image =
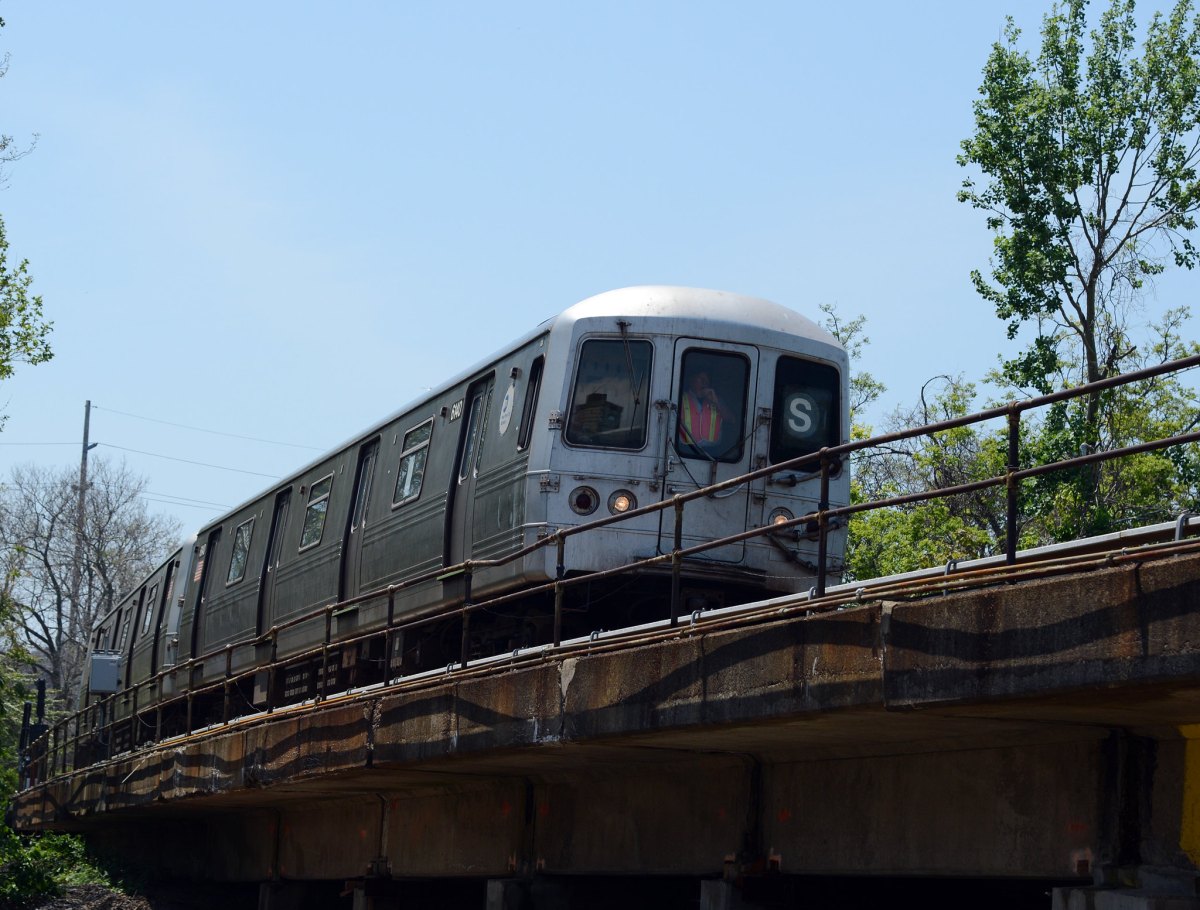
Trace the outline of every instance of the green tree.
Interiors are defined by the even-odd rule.
[[[983,173],[983,185],[965,179],[958,198],[984,211],[995,236],[990,278],[973,271],[974,287],[1006,323],[1010,340],[1022,335],[1027,344],[992,377],[1015,395],[1056,390],[1108,378],[1157,360],[1166,349],[1162,339],[1135,332],[1146,285],[1170,263],[1193,269],[1199,256],[1191,238],[1200,204],[1200,22],[1189,0],[1179,0],[1169,13],[1152,16],[1140,40],[1132,0],[1113,0],[1089,29],[1086,0],[1067,0],[1044,17],[1036,59],[1020,47],[1020,30],[1009,20],[1003,39],[992,47],[974,108],[975,132],[962,145],[959,163]],[[1121,510],[1160,512],[1166,499],[1181,500],[1188,480],[1159,473],[1173,463],[1160,455],[1119,466],[1091,467],[1036,481],[1030,494],[1046,516],[1058,514],[1037,536],[1064,539],[1108,530],[1123,520]],[[1152,402],[1135,401],[1128,392],[1096,393],[1054,409],[1026,435],[1045,457],[1064,457],[1137,441],[1152,427],[1183,426],[1164,417],[1192,399],[1178,383],[1162,381]],[[1187,314],[1172,310],[1163,324],[1179,323]],[[1138,488],[1147,492],[1146,502],[1135,501]],[[1153,467],[1156,480],[1137,473]]]
[[[1174,518],[1181,512],[1200,510],[1200,453],[1194,445],[1150,452],[1039,476],[1022,484],[1017,521],[1019,547],[1027,548]],[[848,562],[852,578],[870,578],[1004,552],[1006,540],[1006,498],[1003,486],[864,513],[851,523]],[[1021,426],[1021,467],[1060,461],[1080,454],[1089,439],[1098,439],[1099,448],[1111,450],[1194,431],[1200,423],[1200,394],[1178,374],[1152,378],[1103,393],[1097,427],[1088,426],[1087,399],[1078,398],[1023,415]],[[855,502],[875,501],[961,485],[1004,474],[1007,463],[1007,429],[1000,420],[992,424],[958,427],[865,450],[856,458],[852,486]],[[923,387],[918,407],[893,411],[883,426],[888,433],[961,417],[980,409],[973,385],[959,378],[936,377]],[[1181,307],[1167,311],[1129,364],[1138,369],[1200,352],[1200,346],[1182,340],[1189,311]]]
[[[976,289],[1006,323],[1010,340],[1028,323],[1036,330],[1028,347],[1002,367],[1005,377],[1015,385],[1051,392],[1069,367],[1072,384],[1096,381],[1121,372],[1136,349],[1127,330],[1130,308],[1137,305],[1145,280],[1162,272],[1168,260],[1191,269],[1198,260],[1190,235],[1200,203],[1200,24],[1189,0],[1180,0],[1168,14],[1155,14],[1147,25],[1139,56],[1133,0],[1112,0],[1094,29],[1087,28],[1087,0],[1068,0],[1043,18],[1041,51],[1035,59],[1019,47],[1020,30],[1009,20],[1002,39],[993,46],[974,107],[975,133],[961,144],[960,165],[977,167],[987,179],[982,187],[967,178],[958,198],[986,212],[988,226],[996,233],[990,281],[977,271],[971,275]],[[1094,431],[1100,405],[1099,396],[1089,399],[1085,420]]]
[[[43,319],[41,296],[31,294],[32,277],[29,272],[27,259],[10,266],[8,254],[9,247],[3,219],[0,217],[0,381],[10,377],[18,364],[36,364],[48,360],[52,355],[48,339],[52,324]],[[0,137],[0,149],[2,144],[9,137]]]

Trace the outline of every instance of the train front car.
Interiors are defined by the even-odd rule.
[[[807,318],[768,301],[715,291],[667,287],[641,287],[604,293],[572,307],[555,320],[549,339],[545,387],[561,390],[561,399],[545,419],[550,432],[539,435],[530,459],[529,515],[539,512],[546,528],[568,527],[677,496],[848,441],[847,356],[839,342]],[[818,544],[808,529],[787,529],[771,535],[730,543],[685,558],[684,610],[705,609],[775,591],[793,591],[810,586],[817,570]],[[681,544],[687,548],[816,511],[821,493],[816,463],[733,486],[685,504]],[[674,507],[567,540],[564,563],[568,573],[600,570],[672,552],[675,545],[676,513]],[[670,570],[662,561],[634,587],[627,581],[602,584],[574,596],[577,610],[586,606],[593,629],[661,616],[664,585],[645,582]],[[830,533],[827,569],[834,578],[841,572],[845,526]],[[849,502],[849,471],[839,470],[830,482],[829,501],[835,507]]]

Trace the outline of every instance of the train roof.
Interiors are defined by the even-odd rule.
[[[771,301],[724,291],[664,285],[646,285],[606,291],[588,298],[545,320],[535,328],[417,398],[412,399],[386,417],[282,477],[279,481],[204,524],[201,531],[217,526],[262,497],[266,492],[278,489],[326,461],[333,455],[357,444],[427,401],[472,378],[487,366],[539,336],[563,330],[581,319],[611,316],[638,316],[668,319],[702,319],[717,324],[753,324],[763,329],[808,338],[843,351],[843,346],[834,336],[807,317]]]
[[[813,339],[841,349],[842,345],[835,337],[806,316],[771,301],[723,291],[673,286],[636,286],[602,293],[581,301],[548,322],[553,323],[610,315],[642,316],[660,318],[697,318],[716,323],[752,324],[764,329]]]

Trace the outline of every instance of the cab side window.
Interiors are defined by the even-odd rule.
[[[530,444],[534,419],[540,391],[545,360],[544,356],[539,356],[534,361],[531,368],[519,428],[517,446],[518,451],[524,451]]]

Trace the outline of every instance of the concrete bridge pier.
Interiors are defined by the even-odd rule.
[[[569,890],[561,882],[540,876],[532,878],[492,879],[487,882],[486,900],[485,904],[486,910],[569,910],[571,904]]]
[[[1101,831],[1091,887],[1056,887],[1052,893],[1052,910],[1200,910],[1200,754],[1200,725],[1186,725],[1175,728],[1147,730],[1145,736],[1128,728],[1115,730],[1099,745],[1100,763],[1098,786],[1101,798],[1097,821]]]

